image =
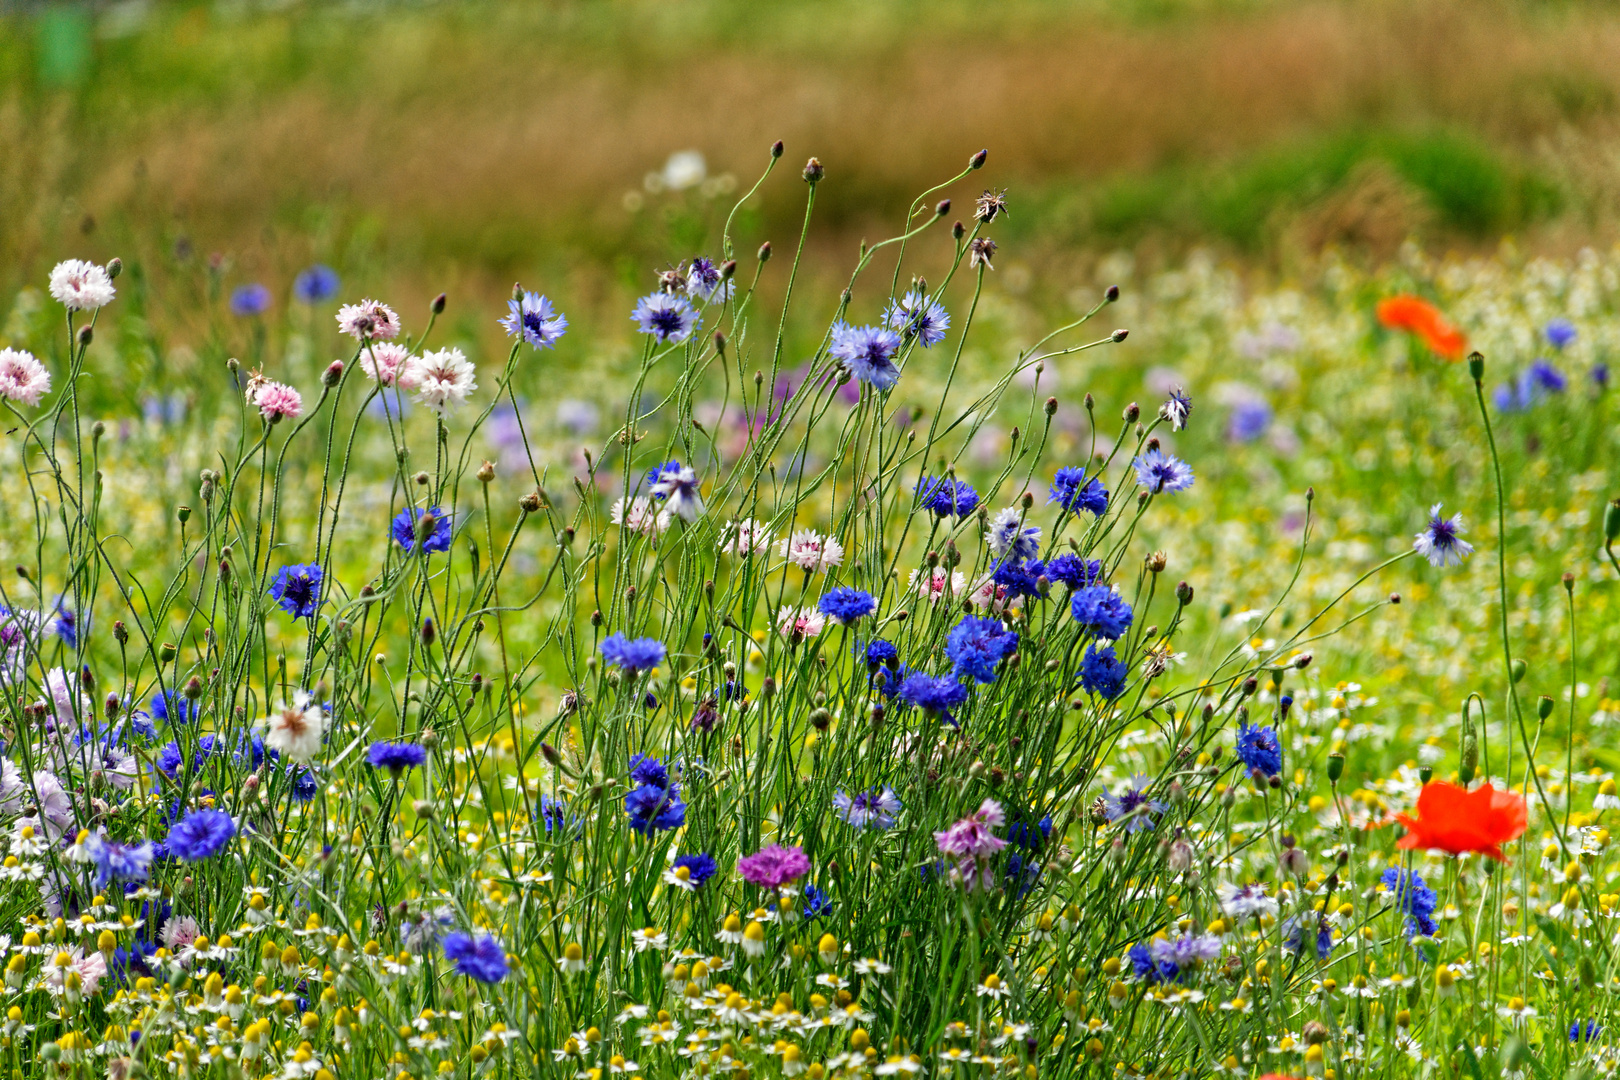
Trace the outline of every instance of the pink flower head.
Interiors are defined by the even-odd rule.
[[[31,354],[25,351],[6,348],[0,350],[0,395],[31,407],[36,406],[42,396],[51,389],[51,376],[44,366]]]
[[[776,889],[808,873],[810,868],[809,860],[800,848],[772,844],[738,862],[738,873],[747,881],[760,887]]]
[[[370,343],[361,351],[360,358],[361,367],[365,374],[383,386],[392,386],[410,358],[409,352],[404,346],[393,343],[384,342],[380,343]]]
[[[800,640],[819,636],[826,625],[826,617],[814,607],[804,607],[796,608],[790,605],[785,605],[778,614],[778,631],[782,636],[791,640]]]
[[[824,537],[812,530],[800,530],[778,543],[778,556],[807,571],[824,571],[842,564],[845,548],[832,536]]]
[[[258,407],[262,417],[268,422],[273,424],[283,419],[296,419],[302,414],[303,404],[301,395],[292,387],[279,382],[265,380],[248,390],[251,402]]]
[[[970,886],[987,887],[992,880],[986,860],[1007,846],[1007,841],[994,835],[991,830],[1006,824],[1001,805],[987,797],[978,810],[955,823],[946,830],[933,833],[941,854],[954,860],[953,875]]]
[[[369,299],[363,299],[359,304],[343,305],[336,316],[341,332],[360,340],[388,340],[397,336],[401,328],[397,314],[385,304]]]

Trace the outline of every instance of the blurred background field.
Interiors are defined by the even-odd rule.
[[[1512,493],[1516,630],[1532,645],[1534,691],[1562,697],[1569,657],[1560,574],[1574,572],[1601,614],[1615,591],[1597,525],[1605,499],[1620,493],[1615,414],[1606,388],[1620,308],[1620,7],[1609,3],[1177,0],[778,4],[771,2],[174,4],[122,3],[0,7],[0,302],[10,307],[0,338],[60,356],[64,345],[40,286],[56,259],[124,257],[128,269],[93,350],[88,395],[114,427],[112,508],[157,560],[209,448],[200,434],[236,420],[223,363],[230,355],[307,387],[342,349],[328,307],[294,302],[293,276],[315,262],[337,269],[344,299],[380,296],[419,327],[432,295],[449,293],[448,332],[490,379],[506,348],[495,320],[515,279],[554,298],[575,330],[516,381],[558,493],[625,403],[614,395],[634,361],[627,310],[663,265],[715,250],[721,221],[783,138],[788,156],[736,222],[745,278],[762,240],[776,248],[761,289],[779,297],[804,208],[798,166],[812,153],[827,165],[801,285],[830,317],[860,242],[892,235],[912,198],[988,147],[989,166],[947,192],[964,218],[982,187],[1008,188],[1011,213],[991,230],[1000,247],[978,318],[994,327],[965,358],[981,380],[1116,282],[1126,297],[1104,316],[1133,331],[1127,344],[1054,365],[1033,395],[1058,394],[1057,445],[1082,457],[1091,433],[1078,400],[1092,390],[1105,432],[1128,400],[1150,403],[1185,381],[1202,414],[1175,448],[1198,467],[1201,485],[1158,537],[1230,633],[1290,575],[1309,485],[1319,525],[1296,618],[1382,556],[1408,546],[1431,501],[1466,511],[1476,542],[1489,546],[1493,508],[1467,376],[1374,323],[1375,300],[1408,289],[1435,299],[1487,354]],[[1323,655],[1323,682],[1361,683],[1381,705],[1377,752],[1403,756],[1490,676],[1460,666],[1489,652],[1495,565],[1480,558],[1444,579],[1420,567],[1367,587],[1368,598],[1405,587],[1405,600]],[[1600,616],[1577,643],[1582,724],[1620,712],[1620,624]],[[1011,416],[956,450],[970,468],[990,469],[1004,452]],[[808,358],[825,324],[788,327],[791,363]],[[946,265],[947,241],[922,240],[908,273]],[[1571,320],[1575,343],[1555,350],[1544,333],[1551,319]],[[268,306],[231,304],[246,285],[264,285]],[[1561,388],[1528,374],[1539,356],[1556,368]],[[1600,737],[1585,750],[1592,763],[1616,764]],[[871,319],[882,297],[857,296],[855,308]],[[970,294],[964,281],[947,298],[959,312]],[[904,390],[928,398],[926,375]]]

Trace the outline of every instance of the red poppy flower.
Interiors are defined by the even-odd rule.
[[[1415,816],[1400,813],[1396,819],[1410,831],[1396,845],[1405,849],[1439,849],[1454,854],[1476,852],[1506,862],[1500,846],[1519,837],[1527,828],[1527,806],[1524,797],[1508,791],[1496,789],[1488,783],[1473,791],[1442,781],[1434,781],[1424,786],[1417,800]]]
[[[1384,299],[1377,304],[1376,312],[1379,322],[1386,328],[1408,332],[1420,338],[1428,348],[1438,355],[1450,361],[1461,360],[1467,348],[1467,338],[1462,332],[1451,325],[1432,304],[1409,294],[1402,294]]]

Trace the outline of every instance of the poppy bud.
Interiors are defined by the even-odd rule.
[[[1483,374],[1485,361],[1483,356],[1480,352],[1476,351],[1469,355],[1467,359],[1470,376],[1477,382],[1481,382]]]
[[[1620,538],[1620,498],[1614,498],[1605,506],[1603,521],[1604,534],[1607,541],[1612,542]]]
[[[1553,711],[1555,704],[1553,698],[1543,695],[1538,698],[1537,707],[1537,711],[1538,719],[1544,722],[1549,718]]]
[[[1510,674],[1512,683],[1516,685],[1524,678],[1527,670],[1527,663],[1522,659],[1514,659],[1510,667]]]
[[[1328,756],[1327,771],[1330,783],[1336,785],[1342,777],[1345,764],[1344,754],[1333,753]]]

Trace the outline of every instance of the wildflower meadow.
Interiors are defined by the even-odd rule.
[[[1432,260],[1414,247],[1380,270],[1325,260],[1306,286],[1252,290],[1205,257],[1162,273],[1073,288],[1064,304],[1019,301],[997,233],[1018,198],[985,183],[986,151],[918,197],[890,236],[861,244],[832,290],[803,282],[828,166],[790,167],[778,142],[720,207],[698,250],[670,250],[608,319],[525,280],[505,306],[467,312],[445,294],[414,311],[326,264],[309,265],[283,289],[215,274],[192,380],[159,380],[134,404],[105,392],[109,359],[157,338],[161,289],[186,286],[140,261],[62,259],[11,300],[0,369],[4,406],[0,693],[0,1070],[13,1077],[394,1079],[500,1077],[1598,1077],[1620,1068],[1620,869],[1613,845],[1620,690],[1620,459],[1608,364],[1620,345],[1620,254]],[[798,236],[771,244],[748,213],[765,200],[803,214]]]

